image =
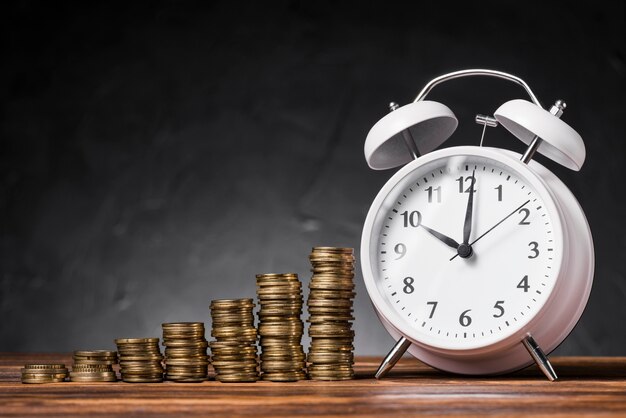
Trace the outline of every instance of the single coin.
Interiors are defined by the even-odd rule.
[[[115,351],[103,350],[78,350],[73,352],[73,356],[92,358],[92,357],[96,358],[105,357],[113,357],[117,356],[117,352]]]
[[[25,384],[41,384],[56,383],[60,383],[65,382],[65,378],[53,379],[48,379],[44,380],[36,379],[23,378],[22,377],[21,382]]]
[[[39,369],[43,370],[52,369],[66,369],[65,364],[60,364],[56,363],[58,364],[27,364],[23,367],[26,369]]]
[[[121,339],[116,339],[114,340],[116,344],[133,344],[140,343],[138,344],[145,343],[157,343],[159,342],[159,338],[119,338]]]

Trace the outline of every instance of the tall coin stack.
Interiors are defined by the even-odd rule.
[[[216,340],[209,343],[212,353],[212,364],[216,373],[216,380],[223,382],[254,382],[258,380],[257,342],[257,331],[254,325],[253,307],[255,306],[252,299],[234,299],[232,300],[213,300],[210,305],[212,321],[212,330],[211,334]]]
[[[179,323],[166,323],[162,324],[163,332],[163,345],[166,346],[165,351],[166,379],[179,382],[200,382],[205,381],[207,377],[208,365],[207,348],[208,344],[205,338],[205,332],[204,323],[200,322],[183,322]]]
[[[294,381],[306,379],[304,368],[306,366],[305,355],[301,342],[304,327],[300,317],[303,303],[301,284],[296,273],[289,273],[285,274],[256,274],[257,290],[260,307],[258,314],[261,352],[261,363],[262,379],[272,381]]]
[[[70,380],[74,382],[113,382],[117,381],[117,376],[112,366],[117,363],[117,351],[95,350],[74,351],[73,358],[74,362],[70,376]]]
[[[68,375],[68,370],[64,364],[26,364],[21,370],[21,379],[22,383],[38,384],[49,383],[55,383],[64,382]]]
[[[159,338],[124,338],[115,340],[118,349],[120,369],[122,380],[126,382],[137,383],[155,383],[163,381],[163,375],[164,371],[162,365],[163,356],[160,351],[159,344]]]
[[[354,256],[352,248],[314,247],[309,257],[312,264],[313,275],[309,284],[310,292],[307,304],[309,313],[309,334],[311,338],[311,345],[308,355],[308,374],[310,379],[317,380],[346,380],[354,378],[353,363],[353,349],[354,331],[352,330],[354,289]]]

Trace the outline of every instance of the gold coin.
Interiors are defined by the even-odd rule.
[[[163,378],[161,377],[130,377],[126,378],[123,378],[123,381],[129,383],[159,383],[163,382]]]
[[[200,328],[204,329],[204,322],[171,322],[169,323],[162,323],[162,327],[164,328],[171,329],[169,328],[180,329],[180,328],[187,329],[192,328],[197,329],[195,328]]]
[[[72,376],[71,378],[70,376],[70,381],[75,382],[87,383],[94,382],[117,382],[117,379],[118,380],[116,376],[108,377],[76,377]]]
[[[23,367],[26,369],[38,369],[42,370],[53,369],[66,369],[65,364],[27,364]]]
[[[92,358],[109,357],[113,357],[117,356],[117,352],[115,351],[103,350],[78,350],[73,352],[73,356]]]
[[[119,338],[121,339],[116,339],[114,340],[116,344],[143,344],[150,343],[154,344],[159,342],[159,338]]]
[[[22,377],[21,382],[25,384],[39,384],[56,383],[60,383],[65,382],[65,378],[55,379],[49,379],[43,380],[35,379],[23,378]]]
[[[311,290],[309,294],[309,298],[320,299],[353,299],[356,295],[356,293],[352,291],[345,291],[335,290],[331,291],[325,290]]]
[[[168,380],[175,382],[182,383],[200,383],[206,381],[207,379],[208,378],[204,377],[184,376],[182,377],[168,377],[167,381]]]
[[[256,274],[256,279],[258,280],[282,278],[289,279],[297,279],[298,277],[297,273],[264,273],[262,274]]]
[[[91,364],[75,363],[72,368],[75,370],[79,369],[82,370],[112,370],[112,365],[104,364]]]
[[[220,308],[220,307],[225,308],[245,306],[254,306],[253,299],[249,298],[243,299],[224,299],[212,300],[210,305],[212,309],[213,307]]]
[[[115,372],[111,371],[94,371],[90,372],[82,371],[72,371],[70,375],[70,376],[75,377],[75,376],[80,377],[105,377],[116,376]]]
[[[312,248],[312,253],[324,252],[337,253],[341,253],[352,254],[354,251],[354,249],[350,247],[344,247],[322,246],[317,246]]]
[[[28,368],[26,367],[21,369],[21,373],[23,373],[34,374],[43,376],[48,375],[63,374],[63,373],[67,374],[69,369],[65,368],[51,368],[47,369],[37,368]]]
[[[337,315],[311,315],[307,322],[312,323],[323,323],[335,321],[353,321],[355,318],[351,315],[346,315],[341,314]]]
[[[226,376],[220,375],[216,375],[216,380],[225,383],[251,383],[255,382],[259,380],[258,376],[254,375],[247,375],[232,375]]]
[[[284,373],[280,372],[265,372],[262,376],[263,380],[279,382],[290,382],[302,380],[306,379],[306,374],[303,372],[288,372]]]
[[[337,290],[352,291],[355,287],[354,283],[348,281],[342,282],[344,283],[339,284],[339,282],[323,282],[310,282],[309,287],[312,290]]]
[[[43,380],[50,379],[59,379],[64,378],[68,376],[68,373],[54,373],[42,374],[36,373],[22,372],[21,374],[22,378],[33,379],[39,379]]]

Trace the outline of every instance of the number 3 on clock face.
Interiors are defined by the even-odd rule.
[[[526,326],[538,315],[554,289],[561,267],[563,255],[563,231],[557,208],[550,193],[540,179],[527,169],[484,150],[457,155],[428,156],[426,161],[401,170],[381,190],[368,214],[363,238],[364,278],[373,301],[382,316],[415,342],[442,349],[469,350],[517,339]]]

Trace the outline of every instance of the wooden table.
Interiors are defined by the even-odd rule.
[[[357,379],[345,382],[323,382],[305,381],[294,383],[261,382],[245,384],[226,384],[213,381],[196,384],[182,384],[169,382],[158,384],[100,383],[65,383],[38,385],[28,385],[20,383],[20,367],[29,362],[61,362],[71,365],[70,355],[14,354],[0,353],[0,416],[67,416],[71,415],[100,416],[114,415],[143,416],[320,416],[343,415],[361,416],[462,415],[481,415],[497,414],[509,416],[548,415],[607,415],[626,416],[626,357],[601,358],[581,357],[556,357],[551,360],[560,376],[559,382],[549,383],[538,370],[532,368],[507,376],[484,378],[463,377],[438,372],[412,359],[403,359],[386,379],[378,381],[372,377],[380,358],[359,358],[356,365]]]

